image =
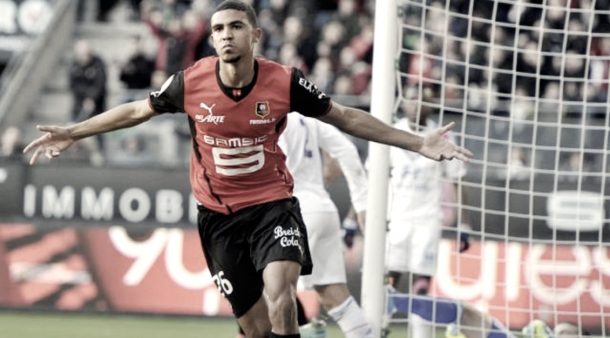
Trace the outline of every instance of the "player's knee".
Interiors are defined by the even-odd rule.
[[[244,337],[263,338],[268,338],[271,333],[271,328],[255,326],[243,331],[246,331]],[[237,337],[239,338],[239,334]]]
[[[292,317],[296,318],[296,312],[295,299],[290,291],[286,290],[285,292],[281,292],[277,293],[272,297],[267,297],[267,303],[269,312],[269,316],[272,322],[274,322],[274,319],[285,321],[292,321]]]
[[[240,330],[239,334],[243,334],[243,336],[248,337],[268,337],[272,330],[270,322],[267,318],[267,314],[262,315],[266,318],[265,319],[259,318],[261,319],[254,320],[242,321],[240,326]],[[235,338],[239,338],[239,336]]]

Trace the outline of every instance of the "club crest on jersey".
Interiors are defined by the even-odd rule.
[[[263,118],[267,117],[271,112],[269,102],[267,101],[263,102],[257,102],[256,105],[255,113],[258,117]]]

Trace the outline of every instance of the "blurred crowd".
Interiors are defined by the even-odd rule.
[[[326,92],[341,95],[359,95],[368,94],[370,87],[373,35],[373,16],[374,0],[252,0],[251,2],[259,14],[259,24],[264,33],[257,52],[260,56],[299,68]],[[128,18],[133,21],[144,22],[158,41],[158,52],[155,56],[154,70],[159,78],[167,77],[176,71],[186,68],[199,58],[214,54],[213,48],[209,43],[209,19],[214,8],[220,0],[131,0],[127,2],[130,13]],[[122,0],[99,0],[96,20],[105,22],[115,6],[120,4]]]
[[[442,99],[457,110],[467,107],[474,111],[487,111],[490,105],[494,113],[504,115],[516,114],[527,118],[534,110],[545,111],[545,102],[564,102],[559,109],[568,114],[588,113],[601,117],[605,116],[608,97],[608,80],[610,60],[610,17],[607,13],[610,1],[528,0],[505,2],[454,0],[447,4],[443,1],[431,1],[426,9],[412,1],[404,8],[402,46],[405,52],[401,54],[400,67],[404,84],[429,86],[436,90],[435,99]],[[553,107],[553,113],[557,114],[557,107]],[[471,13],[467,17],[459,13]]]
[[[525,117],[534,110],[533,104],[543,105],[547,102],[564,102],[562,109],[569,114],[590,113],[596,116],[605,116],[605,104],[608,100],[608,75],[610,71],[610,16],[604,10],[610,9],[610,0],[524,0],[507,2],[458,0],[398,1],[402,4],[400,16],[402,26],[401,51],[398,63],[402,85],[433,88],[433,99],[458,112],[465,108],[475,111],[487,111],[490,103],[495,114],[513,114]],[[334,95],[369,95],[372,61],[374,0],[250,0],[259,14],[259,23],[264,33],[257,54],[272,60],[298,67],[325,92]],[[154,70],[160,79],[188,66],[199,58],[215,53],[209,43],[209,20],[212,10],[219,0],[129,0],[130,20],[145,22],[158,41]],[[100,1],[97,20],[107,20],[108,13],[122,0]]]

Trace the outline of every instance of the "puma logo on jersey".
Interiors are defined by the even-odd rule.
[[[203,103],[200,103],[200,107],[205,109],[208,110],[209,114],[212,115],[213,115],[212,108],[216,105],[214,104],[213,103],[211,107],[208,107],[205,103],[201,102]]]
[[[210,106],[202,102],[200,104],[200,108],[202,108],[208,111],[208,115],[198,114],[196,114],[195,119],[199,122],[207,122],[216,124],[225,122],[224,121],[224,117],[226,116],[218,116],[214,115],[212,109],[215,105],[214,103]]]

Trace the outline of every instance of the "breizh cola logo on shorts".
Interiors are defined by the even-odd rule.
[[[291,228],[287,229],[283,229],[282,226],[276,226],[274,230],[274,239],[279,239],[280,245],[283,247],[293,246],[301,248],[299,242],[299,238],[301,237],[300,230]]]

